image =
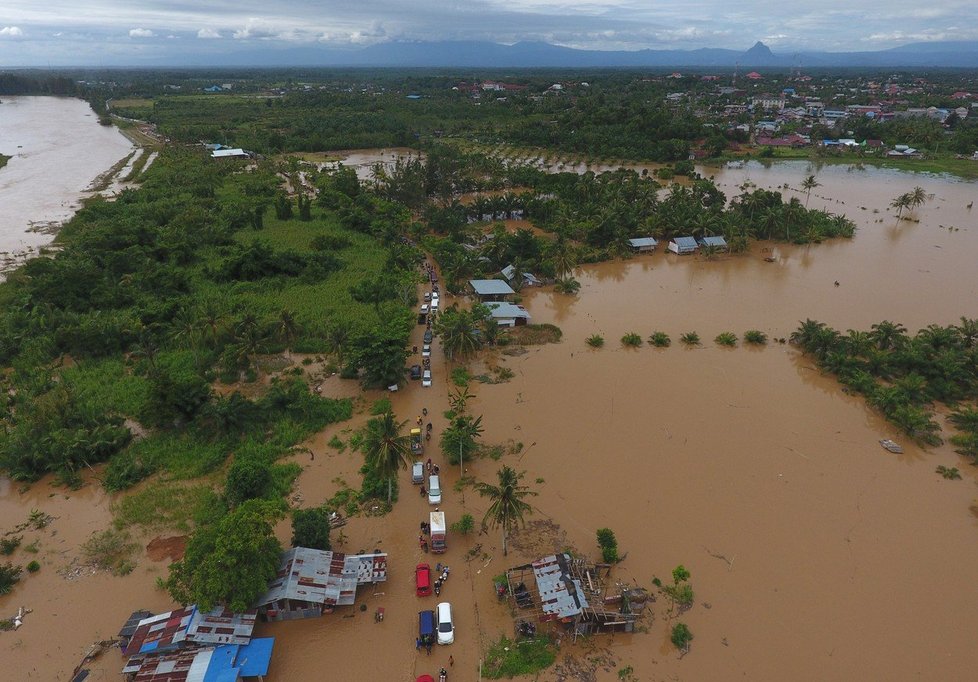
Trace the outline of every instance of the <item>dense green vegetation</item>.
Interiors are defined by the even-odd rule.
[[[962,318],[960,325],[930,325],[911,337],[903,325],[884,320],[867,331],[848,330],[842,333],[820,322],[807,319],[791,337],[806,353],[812,355],[822,369],[832,373],[849,390],[862,395],[907,435],[925,444],[935,445],[941,442],[941,427],[933,417],[935,404],[944,404],[955,408],[948,420],[962,432],[951,439],[961,452],[978,460],[978,412],[968,404],[978,398],[978,320]]]
[[[550,638],[542,637],[513,641],[504,636],[490,647],[486,655],[483,672],[486,678],[491,679],[511,678],[515,676],[531,675],[551,666],[556,661],[556,649]]]

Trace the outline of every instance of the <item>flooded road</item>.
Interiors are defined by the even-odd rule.
[[[132,145],[116,128],[99,125],[97,116],[86,102],[71,98],[21,96],[4,96],[0,105],[0,153],[13,157],[0,172],[0,257],[32,250],[50,242],[57,227],[75,213],[88,188],[98,176],[132,152]]]
[[[617,668],[632,666],[636,680],[973,679],[978,660],[971,633],[978,630],[978,594],[973,585],[978,562],[978,521],[968,508],[977,496],[974,471],[948,447],[920,450],[790,346],[721,349],[711,341],[719,332],[758,328],[773,337],[788,336],[805,317],[860,330],[886,317],[915,329],[978,316],[978,234],[967,205],[978,193],[974,184],[871,169],[860,174],[829,166],[818,173],[810,205],[846,212],[859,226],[855,239],[810,246],[755,245],[750,253],[708,260],[660,253],[580,269],[581,294],[570,298],[546,290],[524,291],[524,302],[536,322],[553,322],[564,330],[563,342],[512,356],[497,350],[491,359],[514,370],[514,379],[498,385],[474,384],[470,412],[483,415],[486,443],[522,442],[522,452],[465,463],[468,475],[491,482],[502,463],[527,472],[524,481],[537,492],[531,530],[518,534],[506,558],[498,534],[449,535],[449,551],[441,557],[420,552],[417,526],[431,508],[402,472],[400,501],[386,518],[355,517],[333,537],[335,549],[354,552],[379,548],[391,554],[389,582],[360,591],[358,605],[309,621],[260,625],[260,634],[278,638],[268,681],[321,679],[409,680],[455,661],[450,680],[475,680],[484,648],[513,628],[509,610],[495,599],[490,579],[508,567],[566,547],[597,557],[596,528],[613,528],[625,558],[612,577],[646,586],[681,563],[691,572],[696,604],[681,619],[693,632],[692,650],[681,661],[667,638],[675,619],[661,595],[643,632],[562,644],[561,654],[578,660],[574,675],[566,664],[544,673],[540,680],[618,680]],[[64,679],[89,642],[116,630],[130,610],[168,606],[152,583],[167,565],[146,560],[126,579],[92,575],[71,582],[43,571],[0,600],[0,611],[41,604],[17,633],[0,633],[0,660],[39,679]],[[361,413],[350,422],[329,428],[306,444],[314,453],[295,456],[304,469],[296,484],[304,506],[320,504],[346,483],[358,488],[362,456],[326,445],[335,434],[344,442],[367,417]],[[29,492],[0,495],[2,518],[18,520],[36,506],[58,517],[51,530],[78,543],[108,518],[109,498],[89,488],[68,496],[94,510],[69,510],[63,492],[37,486]],[[418,609],[435,607],[436,597],[415,598],[412,573],[418,561],[450,563],[453,572],[442,596],[455,607],[456,644],[435,648],[430,659],[414,649]],[[390,395],[398,418],[410,420],[427,408],[437,436],[446,424],[449,367],[436,342],[433,360],[434,387],[423,390],[416,381],[395,394],[369,393],[365,403]],[[806,163],[718,170],[715,177],[729,197],[747,180],[763,187],[798,186],[809,171]],[[443,461],[433,439],[425,453],[441,464],[449,524],[467,512],[481,520],[487,504],[469,489],[455,489],[461,472]],[[887,204],[917,184],[936,195],[908,221],[897,222]],[[655,329],[672,335],[672,348],[623,350],[617,340],[628,331],[647,337]],[[92,679],[116,679],[123,659],[113,651],[100,662]],[[332,376],[323,395],[352,394],[356,386]],[[933,472],[938,463],[960,468],[965,480],[945,481]],[[704,346],[687,351],[677,343],[685,331],[698,331]],[[904,455],[889,454],[876,441],[892,436],[905,447]],[[52,645],[48,633],[65,621],[79,625]],[[593,332],[605,335],[605,348],[592,351],[583,340]],[[378,605],[386,609],[383,624],[372,619]]]

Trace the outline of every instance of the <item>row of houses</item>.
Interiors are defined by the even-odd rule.
[[[687,255],[695,253],[701,248],[706,248],[718,251],[727,251],[729,248],[724,236],[707,236],[699,239],[689,236],[687,237],[676,237],[669,241],[667,251],[680,255]],[[630,246],[636,253],[650,253],[655,251],[659,243],[654,237],[642,237],[629,239]]]

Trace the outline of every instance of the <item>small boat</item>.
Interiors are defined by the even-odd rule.
[[[904,452],[902,447],[891,439],[883,439],[879,441],[879,442],[882,447],[892,453],[900,454]]]

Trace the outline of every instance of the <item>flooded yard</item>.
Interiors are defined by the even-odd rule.
[[[637,680],[972,679],[978,659],[970,634],[978,628],[978,595],[973,586],[978,560],[978,521],[968,508],[977,496],[974,473],[948,445],[922,451],[787,344],[722,350],[711,341],[719,332],[758,329],[785,338],[807,317],[841,328],[864,328],[885,318],[916,328],[978,316],[978,237],[968,205],[978,192],[973,183],[886,171],[825,167],[809,204],[845,213],[859,224],[855,239],[802,247],[759,243],[748,253],[711,259],[655,254],[580,269],[581,293],[571,298],[545,290],[525,291],[523,303],[536,321],[560,325],[564,341],[494,358],[515,372],[509,383],[473,386],[472,414],[482,414],[486,443],[522,443],[520,453],[465,463],[466,475],[491,482],[502,463],[527,472],[525,482],[538,493],[530,529],[518,534],[506,558],[497,532],[477,532],[487,504],[469,488],[454,488],[462,472],[442,461],[435,444],[445,421],[450,367],[435,343],[433,389],[413,383],[391,396],[398,418],[410,420],[427,408],[436,433],[425,454],[440,462],[449,524],[468,511],[477,519],[477,531],[468,539],[450,534],[446,555],[423,554],[417,543],[418,526],[431,508],[403,472],[395,513],[383,518],[353,518],[334,538],[334,549],[353,552],[378,548],[391,554],[389,582],[359,592],[358,606],[308,621],[260,625],[259,634],[278,638],[268,682],[322,678],[409,679],[455,662],[450,679],[477,679],[481,653],[501,634],[512,635],[512,619],[494,595],[490,578],[541,553],[571,548],[597,557],[596,528],[612,528],[626,557],[612,576],[650,588],[653,575],[666,580],[677,563],[689,569],[697,601],[682,618],[694,634],[691,652],[680,660],[667,636],[673,621],[661,596],[645,632],[561,644],[561,654],[577,661],[543,673],[541,679],[618,680],[617,668],[631,665]],[[89,642],[113,633],[132,609],[167,607],[167,597],[152,586],[167,564],[142,558],[136,572],[122,579],[88,575],[68,582],[51,570],[28,580],[0,604],[4,614],[20,603],[36,610],[16,633],[0,633],[0,660],[39,679],[65,679]],[[0,490],[2,518],[18,520],[37,507],[56,517],[49,558],[54,563],[108,520],[110,499],[92,487],[73,494],[39,485],[24,494],[10,486]],[[326,445],[335,434],[345,441],[366,416],[319,433],[295,459],[305,468],[296,485],[304,507],[319,504],[334,494],[343,480],[357,488],[361,455]],[[421,561],[450,563],[453,571],[442,595],[455,608],[456,643],[427,655],[414,649],[419,608],[434,608],[436,597],[414,597],[413,567]],[[813,170],[801,163],[716,170],[716,178],[729,198],[747,181],[766,188],[797,187]],[[917,184],[935,196],[910,221],[897,221],[888,203]],[[655,330],[667,331],[674,343],[669,349],[623,349],[617,339],[633,330],[645,338]],[[92,679],[116,679],[123,659],[112,651],[98,663]],[[961,467],[964,481],[945,481],[933,472],[937,464]],[[698,331],[703,347],[684,350],[677,337],[686,331]],[[336,395],[356,389],[333,376],[323,394]],[[880,438],[894,438],[906,448],[901,456],[881,449]],[[605,348],[590,350],[583,339],[596,332],[605,336]],[[372,620],[378,605],[387,611],[384,623]]]

